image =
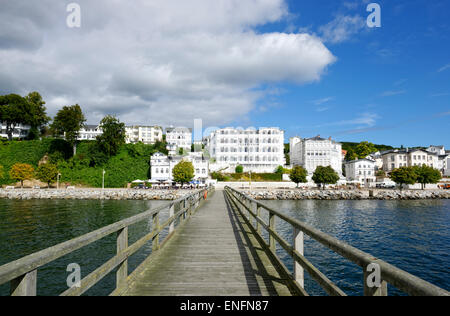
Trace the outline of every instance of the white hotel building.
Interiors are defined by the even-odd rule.
[[[337,172],[339,176],[342,176],[342,145],[334,141],[331,138],[325,139],[318,136],[313,138],[307,138],[303,139],[299,137],[294,137],[290,139],[290,156],[291,166],[301,166],[306,169],[309,175],[313,174],[318,166],[322,166],[325,167],[330,166]]]
[[[397,149],[384,152],[382,156],[383,160],[383,170],[388,173],[392,172],[395,169],[403,167],[409,167],[426,165],[432,167],[436,169],[439,167],[438,158],[438,154],[430,152],[420,149],[407,149],[409,148],[397,150]]]
[[[128,126],[124,129],[126,129],[126,143],[136,143],[141,142],[145,144],[154,144],[159,141],[162,142],[163,138],[163,129],[158,126]]]
[[[376,181],[376,173],[377,167],[375,161],[368,159],[361,159],[357,160],[351,161],[345,163],[345,169],[346,179],[349,181],[356,181],[367,187],[374,186]]]
[[[193,163],[195,174],[193,179],[202,182],[200,183],[205,183],[209,176],[209,161],[203,157],[202,153],[191,153],[187,156],[178,156],[174,157],[165,155],[161,153],[155,153],[151,158],[151,181],[173,181],[173,176],[172,172],[174,167],[183,160],[189,161]]]
[[[245,130],[241,129],[226,128],[212,132],[211,135],[204,139],[205,148],[209,153],[211,158],[215,159],[214,170],[223,170],[227,172],[234,172],[237,165],[242,165],[244,168],[244,172],[248,171],[262,173],[273,173],[277,167],[285,165],[284,148],[284,132],[278,128],[262,128],[258,130],[250,129]]]
[[[189,152],[191,151],[192,139],[192,129],[188,128],[179,127],[173,128],[175,127],[166,128],[166,141],[168,145],[168,149],[171,154],[172,155],[176,154],[178,149],[182,148]]]
[[[103,132],[100,126],[98,125],[86,125],[79,131],[78,135],[78,139],[79,141],[86,140],[96,140],[96,137],[102,135]]]
[[[30,126],[19,124],[14,129],[12,134],[12,138],[26,138],[28,135],[30,128]],[[8,138],[7,129],[6,125],[1,122],[0,120],[0,137],[3,138]]]

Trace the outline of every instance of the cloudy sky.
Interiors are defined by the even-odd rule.
[[[46,101],[49,113],[53,115],[64,105],[81,104],[90,124],[96,124],[105,114],[113,114],[128,124],[147,124],[192,126],[195,118],[202,118],[204,126],[280,126],[288,136],[332,136],[339,140],[356,141],[367,140],[399,146],[442,144],[450,147],[448,128],[450,121],[450,26],[447,15],[450,9],[449,1],[378,1],[382,9],[382,28],[367,28],[367,1],[227,0],[82,0],[74,1],[52,0],[0,0],[0,94],[15,93],[24,95],[31,91],[39,91]],[[67,27],[67,4],[77,2],[81,8],[81,28]]]

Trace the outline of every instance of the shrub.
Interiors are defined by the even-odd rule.
[[[324,167],[319,165],[313,175],[312,180],[318,185],[323,185],[324,189],[327,184],[335,184],[339,181],[339,176],[331,166]]]
[[[400,189],[403,189],[403,184],[408,184],[412,185],[416,183],[418,175],[415,172],[414,168],[410,167],[402,167],[400,168],[394,169],[391,174],[391,179],[400,186]]]
[[[182,161],[179,163],[174,167],[172,172],[174,181],[183,184],[188,183],[194,179],[195,171],[192,163],[188,161]]]
[[[297,184],[297,188],[299,183],[306,183],[307,181],[307,172],[303,167],[299,166],[295,166],[290,173],[290,180]]]
[[[12,167],[9,173],[11,179],[22,182],[21,183],[21,187],[23,187],[23,182],[26,180],[31,180],[34,176],[34,169],[31,165],[27,164],[17,163],[12,166]]]
[[[239,165],[237,167],[236,165],[235,172],[238,174],[242,174],[244,170],[243,166]]]
[[[45,164],[42,164],[42,165],[38,167],[36,175],[39,180],[43,182],[47,183],[48,187],[57,180],[58,173],[59,173],[56,165],[49,163]]]

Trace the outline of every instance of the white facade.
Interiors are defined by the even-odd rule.
[[[425,151],[439,155],[444,155],[446,154],[445,147],[443,146],[434,146],[432,145]]]
[[[326,139],[316,136],[318,137],[303,139],[299,137],[294,137],[290,139],[290,154],[291,166],[301,166],[306,169],[309,175],[313,174],[318,166],[322,166],[325,167],[330,166],[337,172],[339,176],[342,176],[342,145],[334,141],[330,138]]]
[[[402,149],[400,150],[391,150],[383,153],[383,170],[388,173],[394,171],[392,170],[402,167],[406,167],[419,166],[426,165],[438,169],[439,165],[438,160],[438,154],[428,152],[424,150],[418,149]]]
[[[177,148],[182,148],[186,150],[186,151],[190,151],[191,150],[192,140],[192,129],[180,127],[174,128],[175,127],[171,127],[166,129],[166,141],[168,145],[177,146]]]
[[[356,160],[345,163],[345,169],[346,177],[347,181],[357,181],[366,186],[373,186],[376,181],[376,172],[377,168],[376,166],[376,162],[368,159],[359,159],[361,160]]]
[[[450,176],[450,151],[446,151],[444,146],[430,146],[427,150],[427,152],[433,153],[438,155],[438,164],[436,168],[441,171],[441,173],[445,176]]]
[[[98,125],[86,125],[79,131],[78,138],[79,141],[84,140],[95,140],[97,136],[103,135],[102,134],[103,132],[100,126]]]
[[[151,158],[151,180],[158,181],[173,181],[173,177],[172,172],[174,167],[179,163],[184,160],[192,162],[194,169],[195,173],[194,180],[201,181],[199,182],[205,183],[209,176],[209,161],[202,156],[202,153],[192,153],[187,156],[183,157],[180,156],[176,157],[170,157],[165,155],[161,153],[155,153]]]
[[[248,171],[262,173],[272,173],[280,165],[285,166],[284,147],[284,132],[278,128],[262,128],[258,130],[250,129],[245,130],[241,129],[225,128],[213,132],[204,140],[205,148],[216,162],[214,168],[216,170],[223,170],[234,173],[236,166],[241,165],[244,167],[244,172]]]
[[[126,132],[126,143],[136,143],[141,142],[145,144],[154,144],[159,141],[162,142],[163,138],[163,131],[161,127],[157,126],[128,126],[125,128]]]
[[[28,135],[30,128],[30,126],[19,124],[14,128],[12,136],[14,138],[26,138]],[[0,137],[3,138],[8,138],[7,129],[6,124],[2,124],[4,123],[0,121]]]

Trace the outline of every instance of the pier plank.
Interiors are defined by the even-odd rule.
[[[280,295],[287,296],[292,294],[287,285],[289,280],[283,279],[240,216],[233,212],[225,199],[224,192],[216,191],[198,211],[168,242],[160,254],[147,264],[140,274],[135,277],[121,294],[127,296],[183,296],[187,295],[198,296],[273,296]]]

